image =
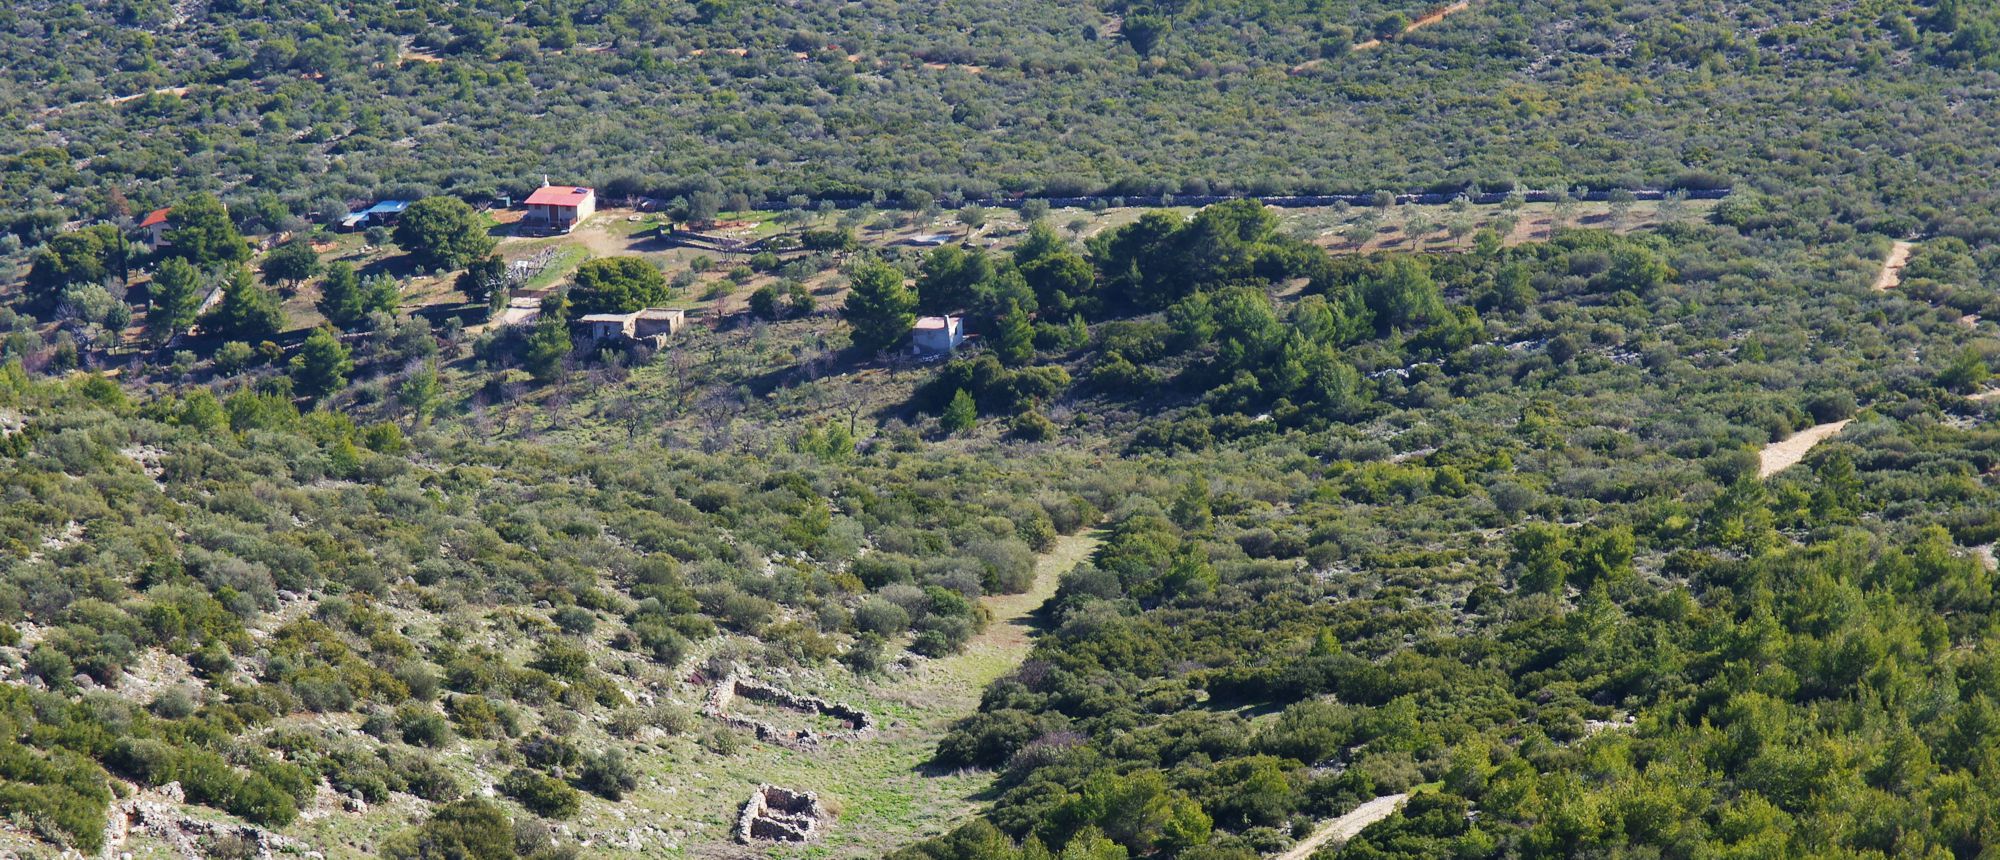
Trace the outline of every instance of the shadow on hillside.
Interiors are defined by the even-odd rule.
[[[369,260],[356,268],[356,274],[363,279],[379,275],[389,277],[400,281],[425,275],[410,254],[400,251],[393,254]]]

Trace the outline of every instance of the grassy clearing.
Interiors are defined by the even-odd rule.
[[[571,246],[563,246],[554,259],[539,273],[524,284],[523,290],[530,292],[550,287],[565,279],[589,257],[589,252],[581,247]]]
[[[960,655],[925,662],[881,678],[858,680],[841,670],[803,672],[770,681],[862,707],[877,717],[880,730],[872,739],[832,743],[812,753],[759,743],[742,734],[735,753],[723,756],[688,739],[676,739],[642,761],[646,782],[656,784],[616,806],[593,801],[573,827],[580,833],[624,833],[643,821],[677,834],[671,845],[655,840],[634,847],[620,837],[591,846],[592,856],[789,857],[874,857],[899,844],[944,832],[975,810],[994,775],[984,772],[929,773],[923,769],[937,739],[954,720],[975,711],[984,687],[1021,662],[1031,643],[1027,617],[1054,593],[1060,576],[1095,549],[1096,535],[1066,536],[1038,560],[1035,585],[1025,594],[985,598],[994,620]],[[760,782],[816,791],[839,814],[821,841],[805,846],[739,846],[729,838],[740,805]]]

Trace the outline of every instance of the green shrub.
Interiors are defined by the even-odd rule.
[[[507,775],[500,785],[502,792],[518,801],[532,812],[543,817],[562,819],[572,817],[580,810],[580,793],[562,781],[525,768],[516,768]]]

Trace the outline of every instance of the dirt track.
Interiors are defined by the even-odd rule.
[[[993,615],[989,625],[973,639],[972,646],[991,649],[1015,663],[1026,657],[1031,641],[1030,615],[1055,594],[1061,575],[1089,557],[1101,540],[1093,531],[1059,537],[1049,551],[1037,556],[1034,583],[1028,591],[1014,595],[994,595],[981,599]]]
[[[1404,27],[1401,33],[1408,34],[1422,28],[1439,22],[1450,16],[1466,10],[1471,6],[1469,0],[1460,0],[1451,4],[1428,13],[1414,20]],[[1352,49],[1356,51],[1365,50],[1380,46],[1383,42],[1379,39],[1370,39],[1355,44]]]
[[[1759,478],[1766,478],[1800,462],[1815,445],[1839,433],[1852,419],[1843,420],[1817,425],[1797,432],[1787,438],[1765,446],[1760,453]]]
[[[1409,794],[1393,794],[1375,798],[1363,803],[1346,814],[1325,823],[1317,831],[1282,854],[1276,856],[1276,860],[1306,860],[1327,844],[1341,844],[1351,839],[1369,826],[1388,817],[1400,808]]]
[[[1873,286],[1875,291],[1886,291],[1899,285],[1901,273],[1914,247],[1911,242],[1898,240],[1893,245]]]
[[[1406,34],[1438,22],[1449,16],[1468,9],[1470,5],[1469,0],[1459,1],[1421,16],[1404,27],[1401,33]],[[1289,74],[1297,75],[1325,63],[1325,58],[1315,58],[1293,66],[1288,70]],[[1378,47],[1383,43],[1381,39],[1373,38],[1352,44],[1349,51],[1360,52]]]

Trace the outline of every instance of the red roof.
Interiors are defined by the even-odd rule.
[[[587,197],[593,193],[591,188],[576,186],[557,186],[551,185],[538,188],[525,201],[526,205],[543,205],[569,207],[577,207]]]
[[[140,222],[138,226],[143,229],[165,222],[169,213],[171,212],[171,207],[157,209],[152,211]]]

